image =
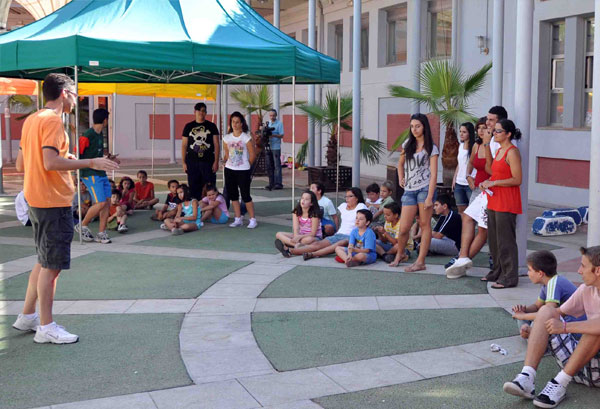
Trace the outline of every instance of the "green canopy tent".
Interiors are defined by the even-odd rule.
[[[295,94],[295,84],[321,83],[340,84],[340,66],[338,61],[322,54],[289,37],[271,25],[242,0],[73,0],[57,11],[31,24],[0,36],[0,76],[17,78],[42,79],[50,72],[63,72],[73,77],[76,82],[117,82],[231,84],[292,84]],[[292,155],[295,159],[295,106],[292,112]],[[292,200],[294,196],[294,171],[292,177]]]

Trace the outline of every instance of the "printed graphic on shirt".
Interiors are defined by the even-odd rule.
[[[193,139],[193,141],[190,145],[190,149],[197,154],[199,158],[202,158],[207,150],[209,150],[211,146],[208,141],[208,137],[212,137],[211,133],[204,125],[200,125],[200,126],[192,128],[190,132],[188,137]]]
[[[236,167],[243,166],[244,162],[243,153],[244,155],[244,144],[242,140],[228,143],[229,151],[229,159],[231,166]]]

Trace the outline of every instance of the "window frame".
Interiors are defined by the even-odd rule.
[[[564,121],[565,75],[565,65],[566,29],[566,19],[557,20],[550,23],[550,79],[548,111],[547,122],[549,127],[561,128],[564,127]],[[554,33],[555,27],[559,27],[563,25],[563,48],[562,53],[554,54]],[[554,111],[552,101],[554,95],[562,95],[563,103],[563,109],[561,117],[557,116],[557,123],[552,121]],[[559,62],[563,63],[562,80],[562,88],[556,87],[556,68]]]
[[[452,31],[453,17],[452,0],[428,0],[426,5],[427,9],[426,13],[427,18],[426,31],[426,58],[429,60],[443,60],[452,58],[452,49],[451,45],[452,41]],[[449,36],[443,38],[450,43],[446,54],[442,55],[438,55],[437,38],[439,24],[437,24],[439,17],[436,17],[442,13],[449,13],[450,20]],[[434,14],[436,23],[435,26],[435,36],[434,33]]]
[[[382,17],[384,29],[382,33],[384,37],[383,57],[382,66],[394,66],[407,64],[408,56],[408,6],[406,2],[382,9]],[[396,39],[397,24],[404,24],[404,47],[405,53],[403,59],[398,59],[398,53],[397,55],[398,45]],[[390,59],[392,55],[394,55],[394,60]],[[396,16],[391,16],[392,14],[396,14]]]

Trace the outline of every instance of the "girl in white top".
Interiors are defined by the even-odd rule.
[[[465,122],[460,126],[459,131],[460,144],[457,157],[458,162],[453,179],[452,187],[457,208],[461,216],[469,203],[474,186],[472,180],[466,178],[469,176],[470,154],[475,142],[475,132],[473,124],[469,122]],[[476,176],[474,171],[472,177]]]
[[[225,189],[228,196],[232,203],[235,216],[235,221],[228,226],[235,227],[243,225],[243,219],[241,215],[241,208],[239,200],[240,192],[250,217],[249,223],[247,227],[250,229],[257,227],[252,199],[250,195],[251,173],[251,166],[254,162],[256,157],[252,138],[248,133],[248,126],[243,115],[237,111],[232,113],[230,117],[228,134],[223,137],[225,170],[224,168]]]

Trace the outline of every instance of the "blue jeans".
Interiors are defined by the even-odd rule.
[[[472,191],[468,185],[463,185],[456,183],[454,190],[454,195],[455,201],[457,206],[468,206],[469,204],[470,198],[472,194]]]
[[[414,191],[407,191],[405,190],[401,199],[402,206],[415,206],[419,203],[424,203],[428,195],[429,185],[428,185]],[[433,200],[434,203],[437,196],[437,191],[434,191]]]
[[[266,166],[269,179],[269,186],[274,187],[278,186],[282,186],[282,179],[281,156],[281,150],[279,149],[276,150],[272,149],[270,154],[266,150],[265,153]]]

